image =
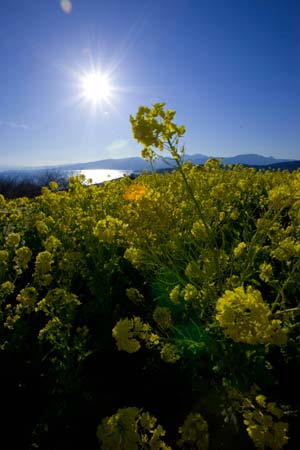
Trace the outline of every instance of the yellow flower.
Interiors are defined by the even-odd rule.
[[[136,184],[131,186],[124,192],[124,196],[123,194],[125,200],[135,201],[140,199],[144,197],[147,194],[148,190],[144,185],[138,184]]]
[[[270,402],[268,403],[267,404],[266,409],[272,414],[280,420],[283,415],[283,411],[277,406],[275,402]]]
[[[18,267],[19,267],[22,269],[26,269],[31,258],[32,254],[31,250],[28,247],[24,246],[16,250],[16,254],[15,255],[14,260]]]
[[[265,407],[266,405],[266,397],[263,395],[257,395],[255,399],[259,406]]]
[[[16,233],[12,232],[6,238],[6,246],[11,247],[17,247],[19,245],[21,238],[20,233]]]
[[[281,328],[281,320],[270,320],[271,311],[268,305],[264,302],[260,292],[249,286],[245,292],[243,287],[238,287],[231,291],[227,290],[222,297],[219,298],[216,307],[216,319],[224,329],[226,335],[235,341],[249,344],[266,343],[271,343],[275,345],[282,345],[286,344],[287,338],[287,334],[286,330]]]
[[[132,319],[127,318],[119,320],[113,329],[112,334],[116,341],[116,344],[119,350],[127,351],[129,353],[133,353],[138,351],[141,347],[139,340],[144,341],[147,348],[151,348],[159,344],[159,336],[152,332],[151,326],[147,323],[142,322],[141,317],[135,317]]]
[[[6,250],[0,250],[0,266],[6,266],[8,261],[9,255],[8,251]]]
[[[196,301],[200,299],[199,293],[196,287],[190,283],[188,283],[185,287],[182,292],[183,297],[186,302],[191,302],[196,300]]]
[[[230,214],[230,218],[233,220],[237,220],[238,219],[240,214],[238,210],[237,209],[233,209]]]
[[[176,346],[170,343],[165,343],[167,344],[164,344],[160,352],[160,355],[162,360],[168,363],[174,363],[178,360],[180,359],[179,350]]]
[[[160,439],[165,435],[165,431],[161,425],[157,424],[157,419],[141,409],[134,407],[120,408],[113,416],[104,418],[97,429],[97,436],[102,449],[109,450],[137,450],[141,449],[156,450],[172,450]]]
[[[272,266],[271,264],[264,263],[259,266],[260,272],[259,276],[263,281],[268,282],[270,279],[272,275],[273,271]]]
[[[180,303],[180,299],[181,291],[180,285],[176,285],[169,294],[169,297],[171,301],[175,304],[179,304]]]
[[[296,242],[293,238],[289,237],[280,242],[276,249],[271,252],[271,256],[272,256],[280,261],[287,261],[291,259],[292,257],[299,256],[300,252],[300,244]]]
[[[124,258],[128,260],[134,267],[138,269],[141,265],[142,259],[143,254],[142,254],[141,250],[138,249],[133,247],[128,247],[130,248],[127,248],[124,254]]]
[[[283,415],[283,411],[277,406],[275,402],[271,402],[267,403],[265,395],[259,395],[255,397],[258,407],[252,403],[250,399],[245,398],[242,406],[244,423],[246,425],[246,429],[256,448],[261,449],[269,448],[273,450],[280,450],[288,443],[288,423],[284,422],[278,421]]]
[[[94,230],[95,235],[99,240],[104,242],[111,243],[122,235],[122,232],[126,229],[126,225],[120,219],[107,215],[105,218],[98,221]]]
[[[31,308],[35,305],[37,298],[37,292],[35,288],[31,286],[30,286],[21,290],[16,299],[21,304],[26,308]]]
[[[52,191],[56,191],[58,189],[58,185],[57,182],[53,181],[50,181],[49,186]]]
[[[219,222],[223,222],[226,216],[226,213],[223,211],[222,210],[219,214]]]
[[[43,274],[49,272],[51,268],[52,260],[52,256],[50,252],[46,251],[39,253],[36,258],[36,270],[41,273]]]
[[[45,250],[49,251],[50,253],[56,251],[56,249],[60,247],[62,245],[61,241],[54,236],[52,236],[52,235],[48,237],[44,243]]]
[[[48,232],[48,227],[46,223],[40,220],[36,222],[36,226],[38,233],[42,235],[46,235]]]
[[[191,233],[194,238],[198,240],[206,239],[207,237],[207,230],[203,222],[204,221],[199,220],[195,222],[194,221],[191,231]]]
[[[134,288],[129,288],[127,289],[126,290],[126,294],[129,300],[136,304],[142,303],[144,300],[144,296],[140,293],[138,289]]]
[[[43,251],[38,254],[36,258],[35,265],[35,274],[36,276],[40,276],[46,274],[51,270],[51,266],[53,261],[51,253],[47,251]]]
[[[0,285],[0,296],[4,296],[5,297],[13,293],[15,287],[13,283],[9,281],[6,281]]]
[[[238,257],[242,255],[247,247],[246,243],[244,242],[240,242],[237,247],[234,248],[233,252],[235,257]]]
[[[172,325],[172,318],[170,310],[168,308],[164,307],[157,306],[154,311],[153,316],[153,318],[159,327],[166,330],[170,328]]]
[[[59,317],[53,317],[52,319],[48,320],[48,321],[45,326],[45,327],[39,330],[38,339],[41,340],[45,340],[55,344],[56,342],[60,340],[64,340],[64,337],[66,337],[66,327],[63,323]]]
[[[181,448],[192,448],[196,450],[207,450],[209,445],[209,440],[208,425],[206,421],[200,413],[190,413],[186,418],[183,425],[179,429],[179,433],[181,434],[181,438],[177,441],[177,445]]]
[[[114,339],[115,337],[118,350],[122,350],[131,353],[137,352],[141,346],[138,340],[134,338],[133,330],[134,324],[132,319],[129,319],[125,319],[119,320],[113,329],[112,332]]]

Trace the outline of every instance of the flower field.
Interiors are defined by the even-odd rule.
[[[41,195],[31,199],[25,197],[9,200],[0,195],[0,327],[1,395],[7,435],[12,445],[4,448],[40,449],[97,448],[105,450],[174,449],[299,449],[300,304],[300,172],[258,171],[240,166],[223,168],[215,159],[201,167],[182,162],[184,148],[178,145],[185,128],[172,122],[176,112],[164,109],[164,104],[155,104],[152,109],[141,107],[131,122],[134,135],[144,148],[142,155],[151,162],[167,153],[173,157],[174,169],[171,173],[145,173],[133,180],[127,177],[98,186],[83,184],[83,178],[71,178],[68,191],[59,191],[54,182],[42,189]]]

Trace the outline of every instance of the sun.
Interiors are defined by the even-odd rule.
[[[83,75],[81,82],[82,93],[82,97],[88,102],[95,106],[102,104],[104,102],[108,102],[112,94],[113,87],[112,86],[109,77],[97,70],[94,70]]]

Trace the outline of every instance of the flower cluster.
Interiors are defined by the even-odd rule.
[[[271,264],[264,263],[259,266],[260,272],[259,276],[263,281],[268,282],[269,282],[271,278],[273,273],[273,269]]]
[[[254,404],[249,399],[245,399],[243,405],[243,416],[247,431],[255,446],[258,449],[264,450],[265,448],[269,448],[273,450],[281,450],[288,442],[288,423],[280,420],[284,414],[281,408],[274,402],[267,402],[265,395],[257,395]]]
[[[8,261],[9,257],[9,252],[6,250],[0,250],[0,268],[1,266],[3,267],[7,266]]]
[[[100,241],[111,243],[117,238],[119,237],[126,226],[120,219],[108,215],[105,219],[99,220],[94,229],[94,233]]]
[[[0,285],[0,299],[8,296],[14,292],[15,288],[14,284],[12,282],[8,281],[4,282]]]
[[[191,302],[199,300],[199,293],[197,289],[193,284],[189,283],[185,286],[185,287],[182,292],[182,295],[185,301],[187,302]]]
[[[144,145],[142,156],[147,159],[152,159],[156,156],[153,147],[162,151],[165,149],[165,145],[172,142],[178,143],[178,139],[183,136],[185,132],[185,128],[183,125],[177,126],[173,121],[176,112],[173,110],[164,110],[165,103],[155,103],[151,109],[147,107],[141,106],[138,111],[135,117],[130,116],[130,120],[134,138],[140,143]],[[172,157],[177,160],[180,156],[173,146],[170,148]]]
[[[159,336],[153,332],[151,326],[147,323],[143,322],[140,317],[135,317],[132,319],[127,318],[119,320],[113,329],[112,334],[115,339],[118,350],[127,351],[125,352],[132,353],[136,352],[141,348],[140,339],[146,343],[146,346],[150,348],[159,344]]]
[[[171,343],[166,343],[162,345],[160,352],[161,359],[166,362],[169,363],[173,364],[180,359],[180,352],[178,347]]]
[[[288,261],[292,258],[295,257],[300,256],[300,243],[298,242],[294,239],[290,237],[288,237],[279,242],[279,244],[276,249],[275,249],[271,252],[271,256],[272,256],[280,261]]]
[[[287,341],[287,331],[282,326],[282,321],[275,319],[270,319],[271,311],[268,305],[263,300],[261,293],[249,286],[245,292],[244,287],[238,287],[232,291],[226,290],[223,296],[219,298],[216,307],[216,318],[224,330],[226,335],[237,342],[252,344],[262,343],[267,344],[284,345]]]
[[[170,342],[166,342],[159,334],[154,332],[153,328],[149,324],[142,321],[140,317],[134,317],[132,320],[127,318],[119,320],[113,329],[112,334],[115,339],[118,350],[133,353],[137,352],[141,347],[141,342],[144,342],[146,347],[150,349],[154,347],[160,351],[160,355],[162,360],[168,363],[175,363],[180,357],[180,351],[179,347]],[[154,314],[154,318],[158,325],[160,331],[168,329],[171,325],[171,316],[169,310],[163,307],[157,307]]]
[[[16,268],[21,270],[22,271],[26,269],[28,269],[27,268],[32,256],[32,252],[29,247],[24,246],[19,248],[18,248],[15,253],[14,261],[16,264]]]
[[[163,330],[168,330],[172,325],[172,317],[171,312],[168,308],[159,306],[157,306],[154,311],[153,316],[153,318],[157,325]]]
[[[206,421],[200,413],[190,413],[186,418],[183,424],[179,429],[181,436],[177,443],[179,447],[184,449],[189,448],[197,450],[207,450],[209,446],[209,440],[208,425]]]
[[[21,237],[20,233],[16,233],[12,232],[6,237],[6,241],[5,242],[7,247],[17,247],[19,245],[21,238]]]
[[[124,258],[128,260],[135,268],[140,269],[142,265],[143,259],[143,254],[141,250],[137,248],[133,247],[128,247],[124,253]]]
[[[181,291],[181,287],[180,285],[176,285],[171,291],[169,294],[169,297],[172,303],[176,304],[180,303]]]
[[[126,294],[129,300],[135,304],[137,304],[141,303],[145,300],[143,295],[138,289],[134,288],[129,288],[127,289],[126,290]]]
[[[233,252],[235,257],[239,257],[240,256],[245,252],[247,245],[246,246],[245,242],[240,242],[237,247],[234,248]]]
[[[53,279],[51,274],[50,273],[53,262],[53,255],[49,252],[47,250],[40,252],[37,256],[36,255],[34,276],[38,283],[42,286],[48,286],[51,284],[52,280]]]
[[[109,450],[172,450],[162,439],[165,434],[163,427],[157,423],[157,419],[141,409],[134,407],[120,408],[114,415],[103,419],[97,430],[97,436],[102,449]]]
[[[20,304],[22,308],[23,309],[28,311],[29,312],[35,306],[37,299],[38,294],[36,289],[32,286],[29,286],[22,289],[17,296],[17,300]]]
[[[134,184],[125,190],[124,194],[124,198],[125,200],[134,201],[138,200],[142,198],[147,194],[148,190],[146,187],[146,186],[139,184]]]

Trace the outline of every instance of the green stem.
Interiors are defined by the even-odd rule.
[[[215,237],[212,232],[211,228],[208,224],[204,215],[196,198],[192,189],[184,172],[182,168],[182,164],[179,156],[178,159],[174,158],[178,170],[182,177],[187,191],[195,206],[199,216],[203,224],[207,234],[214,248],[217,249],[218,247]],[[218,281],[222,280],[221,279],[221,275],[219,266],[218,257],[217,253],[213,251],[213,255],[217,274]],[[174,146],[170,139],[167,140],[170,150],[171,154],[178,154],[178,152]]]
[[[199,216],[203,223],[207,233],[209,235],[211,234],[211,230],[207,223],[197,200],[184,172],[182,168],[182,165],[180,161],[180,157],[179,159],[174,158],[177,168],[179,171],[183,179],[186,188],[189,194],[190,195],[199,215]],[[171,154],[174,153],[178,153],[169,138],[168,140],[169,147],[171,150]]]
[[[296,312],[296,311],[300,313],[300,307],[293,307],[295,308],[291,308],[280,311],[275,312],[274,315],[278,315],[292,312]]]

